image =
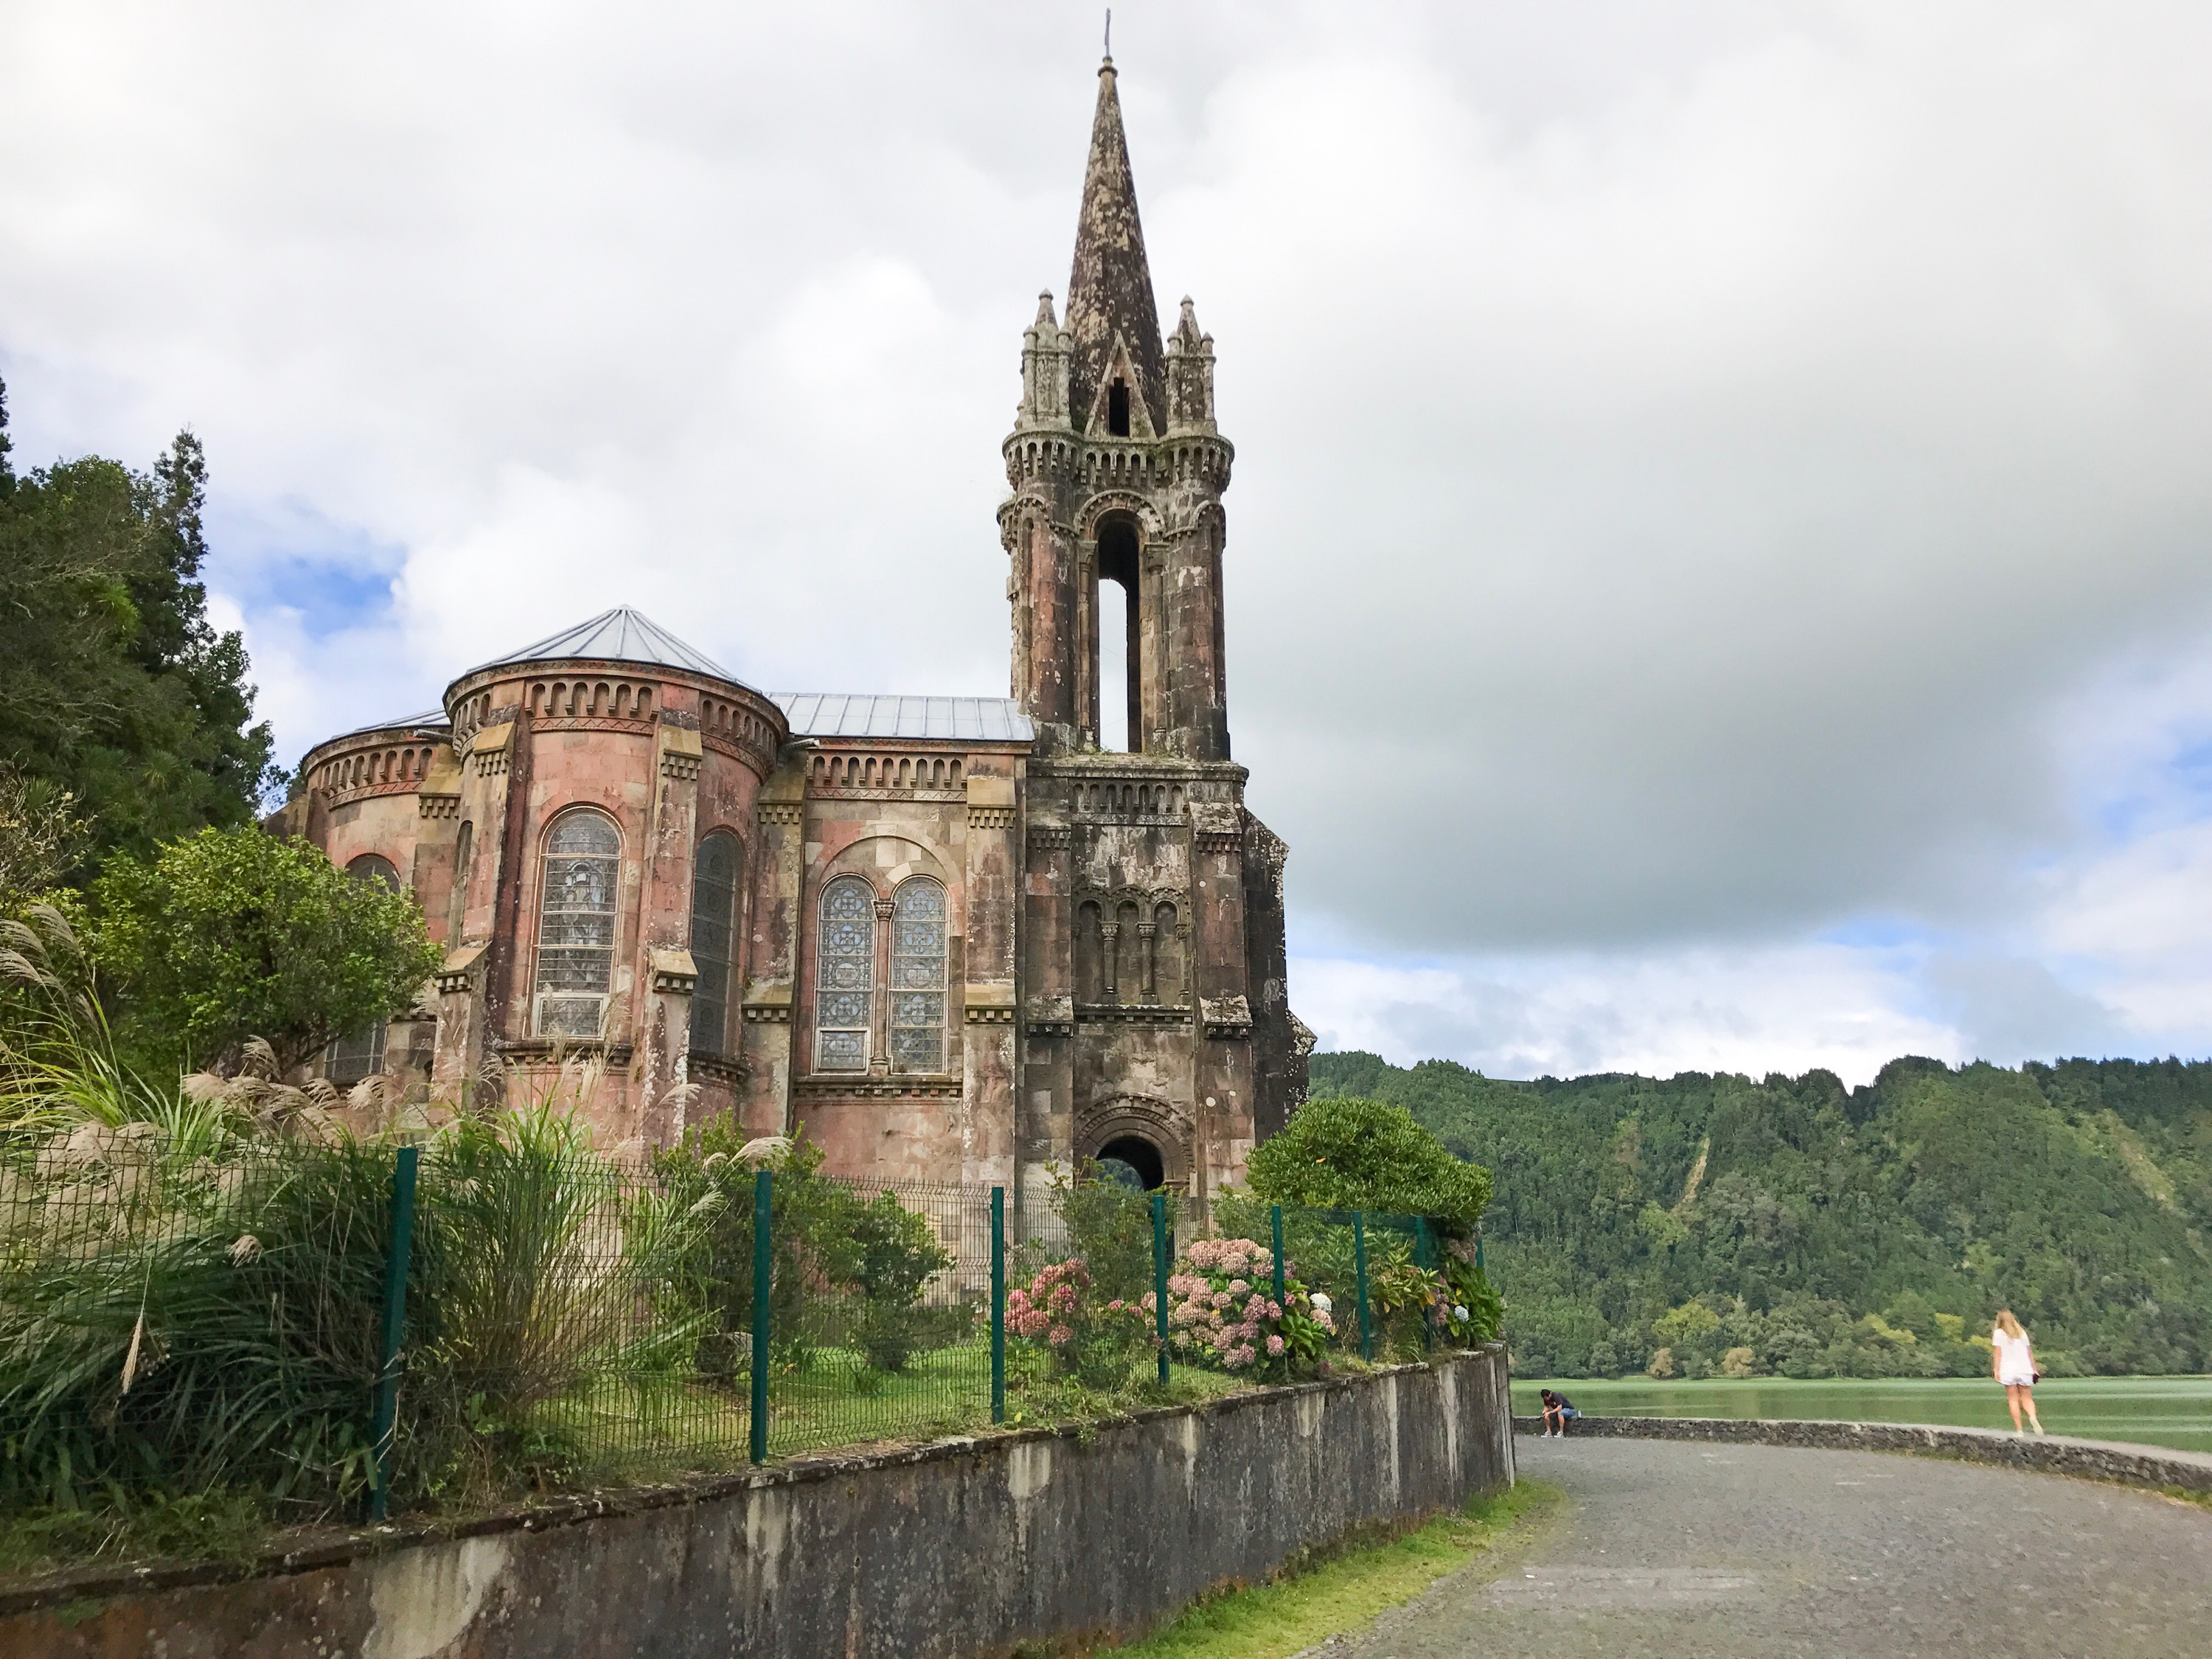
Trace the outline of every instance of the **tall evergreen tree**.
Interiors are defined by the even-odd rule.
[[[275,781],[269,725],[251,724],[254,696],[241,635],[216,631],[205,615],[204,455],[198,438],[184,430],[148,474],[93,456],[15,475],[10,464],[3,386],[0,386],[0,767],[70,793],[90,825],[72,881],[88,881],[104,856],[120,848],[149,854],[155,843],[208,826],[248,823]]]

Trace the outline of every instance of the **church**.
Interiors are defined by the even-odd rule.
[[[433,987],[407,1015],[332,1050],[322,1063],[336,1082],[386,1070],[449,1098],[483,1081],[527,1096],[579,1050],[601,1060],[586,1112],[601,1146],[641,1151],[732,1112],[751,1134],[805,1133],[836,1175],[1031,1188],[1079,1158],[1106,1158],[1205,1202],[1304,1097],[1310,1037],[1286,1001],[1283,843],[1247,809],[1227,719],[1224,507],[1234,453],[1214,421],[1214,349],[1188,300],[1162,339],[1110,58],[1103,67],[1063,321],[1047,295],[1022,337],[1020,403],[1003,451],[1010,492],[997,511],[1012,626],[1011,698],[761,693],[642,614],[618,608],[459,674],[437,711],[331,738],[302,759],[303,791],[271,827],[307,837],[349,872],[412,890],[447,957]],[[1102,645],[1126,663],[1127,750],[1101,748]],[[1101,582],[1122,586],[1127,637],[1101,642]]]

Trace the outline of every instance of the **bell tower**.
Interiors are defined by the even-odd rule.
[[[1223,507],[1234,452],[1213,418],[1213,347],[1186,297],[1175,332],[1162,343],[1111,58],[1103,64],[1063,326],[1046,294],[1023,342],[1023,395],[1004,451],[1012,495],[1000,512],[1013,614],[1012,695],[1038,726],[1040,753],[1093,753],[1100,746],[1101,651],[1120,653],[1127,665],[1128,751],[1200,761],[1229,760],[1222,594]],[[1098,585],[1118,582],[1127,592],[1125,638],[1101,639]]]
[[[1223,507],[1234,453],[1215,423],[1212,344],[1186,298],[1172,332],[1163,341],[1111,62],[1103,64],[1063,321],[1046,294],[1023,337],[1021,398],[1003,450],[1011,493],[999,511],[1012,615],[1012,693],[1036,730],[1020,784],[1022,862],[1015,1054],[1016,1158],[1025,1184],[1074,1159],[1115,1160],[1141,1182],[1178,1185],[1200,1206],[1220,1186],[1242,1181],[1246,1155],[1304,1097],[1310,1037],[1286,1004],[1282,844],[1244,805],[1246,771],[1231,759],[1225,699]],[[1127,665],[1127,751],[1101,747],[1102,652]],[[1102,639],[1101,585],[1124,589],[1126,629]]]

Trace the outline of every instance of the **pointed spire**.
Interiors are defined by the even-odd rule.
[[[1118,338],[1125,343],[1138,385],[1133,390],[1148,411],[1154,432],[1166,430],[1166,399],[1158,310],[1152,291],[1111,59],[1103,63],[1068,295],[1066,326],[1074,340],[1070,405],[1078,422],[1085,426]]]

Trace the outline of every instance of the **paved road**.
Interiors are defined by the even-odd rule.
[[[1621,1439],[1548,1441],[1518,1437],[1520,1474],[1565,1488],[1571,1506],[1526,1546],[1486,1559],[1364,1631],[1315,1650],[1328,1659],[1473,1659],[1480,1656],[1704,1659],[1704,1656],[1926,1656],[1928,1659],[2201,1659],[2212,1655],[2212,1512],[2148,1494],[2072,1479],[1898,1455]]]

